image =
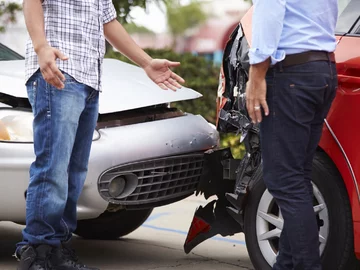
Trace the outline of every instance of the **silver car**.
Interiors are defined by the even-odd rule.
[[[200,93],[184,87],[176,92],[162,90],[152,82],[140,68],[117,60],[104,59],[103,91],[100,95],[100,104],[97,128],[94,133],[88,175],[78,205],[78,227],[75,234],[88,238],[114,239],[132,232],[144,222],[155,207],[173,203],[192,195],[197,188],[204,166],[204,152],[217,147],[219,143],[219,135],[214,126],[206,121],[202,116],[186,113],[170,106],[171,102],[201,98]],[[24,58],[0,43],[0,220],[24,224],[25,218],[25,199],[29,178],[29,168],[34,159],[32,124],[33,118],[24,83]]]

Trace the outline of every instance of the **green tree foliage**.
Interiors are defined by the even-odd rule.
[[[189,53],[181,54],[174,53],[172,50],[166,49],[160,50],[150,49],[146,49],[146,52],[154,58],[163,58],[181,62],[181,66],[174,68],[174,71],[186,80],[185,86],[195,90],[202,94],[204,96],[197,99],[173,103],[172,106],[189,113],[202,115],[208,122],[215,124],[216,122],[216,99],[220,66],[214,66],[212,62],[207,60],[203,57],[195,56]],[[239,137],[232,134],[222,134],[221,143],[223,147],[230,147],[235,158],[238,158],[242,156],[244,152],[244,147],[239,142]],[[109,51],[106,56],[108,58],[114,58],[132,64],[132,62],[118,52]]]
[[[21,6],[19,4],[11,2],[8,3],[4,1],[0,1],[0,32],[4,32],[6,30],[6,26],[10,23],[12,23],[16,22],[16,12],[21,10]]]
[[[165,1],[166,6],[167,12],[166,12],[169,30],[173,37],[173,46],[175,46],[177,38],[183,35],[187,30],[197,26],[206,21],[207,15],[203,9],[201,3],[196,1],[192,1],[187,5],[181,5],[176,1]]]
[[[132,22],[126,24],[124,24],[124,27],[129,34],[135,33],[146,34],[155,34],[154,32],[147,28],[143,26],[140,26]]]
[[[119,21],[123,23],[127,22],[130,18],[129,12],[135,7],[140,7],[146,9],[148,2],[155,2],[159,4],[168,0],[113,0],[114,5],[118,13],[118,17]],[[15,15],[17,11],[21,10],[21,6],[17,3],[11,2],[0,1],[0,31],[5,31],[7,23],[12,23],[16,21]]]
[[[140,7],[144,9],[146,9],[147,5],[151,2],[154,2],[158,4],[168,1],[169,0],[113,0],[113,2],[114,6],[118,13],[119,18],[118,18],[120,22],[124,23],[128,22],[130,18],[130,14],[131,10],[135,7]]]

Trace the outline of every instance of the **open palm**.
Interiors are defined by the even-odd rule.
[[[168,60],[164,59],[153,59],[148,66],[144,69],[149,78],[152,80],[163,89],[166,90],[170,89],[175,91],[180,88],[181,88],[181,84],[185,82],[185,80],[171,70],[170,68],[175,67],[181,64],[178,62],[172,62]]]

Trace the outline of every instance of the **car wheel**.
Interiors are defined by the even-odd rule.
[[[106,240],[115,239],[127,235],[134,231],[142,225],[152,213],[153,209],[131,210],[126,210],[125,209],[115,212],[110,212],[106,211],[97,218],[93,219],[81,220],[78,221],[77,229],[74,233],[84,238],[91,239],[108,239]]]
[[[353,231],[351,210],[346,189],[339,173],[335,166],[325,153],[319,151],[314,158],[313,169],[314,210],[317,214],[319,229],[320,250],[322,257],[323,269],[351,270],[360,269],[354,254],[353,239]],[[275,262],[278,251],[278,244],[283,222],[281,212],[270,193],[268,192],[262,179],[262,173],[259,173],[252,184],[245,211],[244,226],[244,230],[249,256],[256,270],[270,270]]]

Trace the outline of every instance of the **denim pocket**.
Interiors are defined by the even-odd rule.
[[[329,86],[326,82],[322,82],[310,84],[306,84],[305,80],[303,84],[296,84],[294,83],[289,85],[290,93],[292,100],[292,104],[295,116],[298,123],[306,124],[311,122],[314,118],[316,113],[320,113],[324,104],[326,100],[327,95]]]
[[[66,79],[64,83],[65,85],[69,84],[78,83],[78,81],[73,77],[67,73],[62,71],[61,71],[65,77],[65,79]]]

